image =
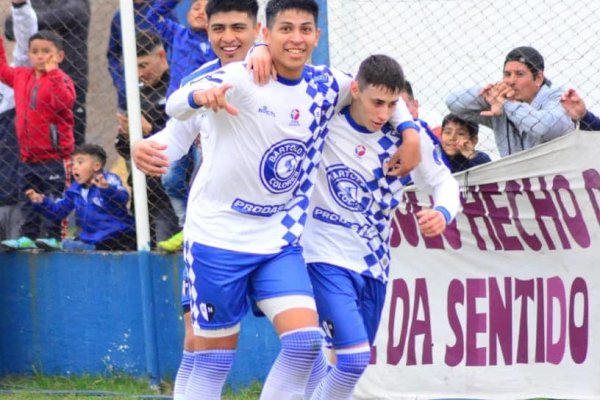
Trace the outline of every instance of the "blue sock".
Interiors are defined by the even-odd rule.
[[[234,359],[235,350],[208,350],[194,353],[194,365],[187,384],[185,394],[185,399],[221,400],[221,393],[226,379]]]
[[[307,328],[286,333],[281,336],[281,350],[271,369],[263,387],[260,398],[262,400],[280,400],[299,399],[303,398],[312,367],[316,358],[321,351],[322,337],[318,328]]]
[[[310,398],[320,382],[326,377],[329,370],[329,366],[328,365],[323,351],[320,351],[313,365],[308,382],[306,387],[305,398],[306,400]]]
[[[173,400],[185,400],[185,393],[188,380],[193,368],[194,362],[194,353],[190,352],[184,350],[179,368],[176,377],[174,385]]]
[[[326,378],[322,380],[313,394],[311,400],[344,400],[349,399],[359,379],[369,363],[370,357],[370,351],[361,348],[357,348],[355,353],[337,353],[337,365],[331,369]]]

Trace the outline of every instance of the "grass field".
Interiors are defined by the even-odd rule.
[[[134,378],[124,375],[116,375],[108,377],[96,376],[63,377],[36,375],[31,377],[15,376],[0,377],[0,399],[31,400],[65,399],[69,400],[96,399],[169,399],[172,392],[172,383],[164,382],[158,390],[151,390],[147,380]],[[234,394],[230,389],[223,398],[227,400],[258,400],[260,391],[260,384],[255,384]]]

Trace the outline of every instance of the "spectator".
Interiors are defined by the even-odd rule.
[[[187,14],[188,27],[168,18],[178,4],[178,0],[157,0],[150,6],[146,15],[148,22],[152,25],[152,30],[157,32],[161,38],[164,45],[170,49],[168,60],[171,77],[167,93],[167,97],[180,86],[181,79],[200,67],[205,63],[217,58],[211,49],[207,34],[207,20],[205,11],[207,0],[193,0]]]
[[[74,138],[77,145],[85,143],[86,125],[86,96],[88,88],[88,36],[90,20],[90,9],[89,0],[30,0],[38,18],[39,29],[53,31],[63,39],[65,55],[64,61],[59,65],[71,78],[75,86],[76,96],[74,107]],[[13,35],[13,21],[9,17],[6,22],[6,31],[7,38],[11,39]]]
[[[139,31],[136,37],[138,73],[141,81],[140,92],[141,99],[140,103],[142,114],[142,131],[144,137],[150,136],[164,128],[168,117],[165,111],[166,93],[170,76],[165,50],[159,37],[154,33],[147,31]],[[151,238],[153,247],[156,242],[166,240],[179,230],[176,216],[159,178],[155,177],[147,177]],[[115,145],[118,153],[128,161],[130,161],[128,119],[126,114],[118,114],[119,130]],[[128,179],[131,186],[131,173]]]
[[[482,87],[478,86],[465,90],[457,90],[450,94],[446,100],[447,105],[452,113],[463,119],[487,126],[493,129],[498,149],[501,156],[513,154],[551,140],[567,133],[574,128],[573,123],[560,104],[562,88],[553,88],[544,73],[544,59],[538,51],[531,47],[517,47],[509,52],[505,60],[502,81]]]
[[[0,174],[0,241],[18,236],[21,223],[21,205],[19,201],[19,187],[14,183],[18,181],[19,155],[19,150],[15,127],[14,93],[12,88],[0,83],[0,160],[2,160],[2,167]],[[30,36],[37,32],[37,15],[27,0],[13,0],[11,10],[15,25],[15,34],[16,44],[13,51],[13,66],[20,66],[29,65],[28,56],[28,41]]]
[[[118,9],[113,16],[110,27],[110,33],[107,52],[108,69],[118,96],[118,106],[121,111],[127,110],[124,75],[124,71],[122,61],[123,51],[122,44],[121,21],[120,12]],[[137,30],[144,31],[153,29],[152,25],[147,19],[146,15],[149,10],[150,4],[148,0],[133,0],[134,12],[134,22]],[[169,18],[173,19],[175,18],[169,15]],[[164,48],[168,51],[168,45]]]
[[[67,177],[66,168],[74,146],[73,131],[73,106],[75,99],[75,91],[72,80],[57,66],[65,58],[61,38],[52,31],[40,31],[29,38],[29,56],[32,67],[11,67],[7,65],[4,52],[0,50],[0,80],[14,88],[16,112],[16,130],[19,143],[21,161],[19,175],[22,192],[31,189],[55,199],[63,195]],[[57,239],[61,237],[61,223],[51,219],[41,219],[31,206],[26,204],[23,209],[24,217],[20,238],[1,242],[5,247],[13,249],[35,248],[34,240],[43,237]],[[0,46],[4,46],[1,37]]]
[[[81,231],[76,239],[66,239],[61,243],[53,239],[38,239],[36,243],[38,247],[48,250],[64,249],[69,250],[134,250],[136,245],[133,217],[129,213],[127,207],[129,195],[116,174],[104,171],[106,160],[106,152],[98,145],[84,144],[76,149],[72,155],[73,165],[73,177],[75,181],[67,190],[64,197],[56,201],[50,199],[32,189],[27,190],[26,194],[38,212],[44,213],[48,218],[60,219],[65,218],[74,208]]]
[[[579,122],[581,130],[594,131],[600,131],[600,118],[587,109],[584,101],[574,89],[568,89],[561,98],[561,103],[567,113],[574,121]]]
[[[442,124],[441,145],[444,153],[450,164],[450,168],[453,173],[462,171],[478,165],[492,161],[486,153],[475,150],[478,140],[478,132],[479,128],[477,124],[472,122],[466,121],[453,114],[449,114],[444,117]]]

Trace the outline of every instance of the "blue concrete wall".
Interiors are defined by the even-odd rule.
[[[173,378],[179,363],[182,348],[183,328],[179,305],[181,256],[149,254],[155,336],[155,345],[145,343],[139,261],[141,257],[137,253],[117,254],[29,253],[0,253],[0,375],[32,373],[34,368],[45,374],[95,374],[117,371],[145,377],[149,369],[146,363],[146,345],[157,350],[159,378]],[[234,386],[246,385],[254,380],[263,380],[279,349],[279,342],[267,320],[248,316],[243,322],[239,350],[228,382]]]

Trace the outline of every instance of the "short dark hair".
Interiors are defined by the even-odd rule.
[[[52,42],[56,47],[60,51],[62,51],[64,47],[63,45],[63,41],[62,37],[58,34],[52,31],[46,30],[40,30],[32,35],[29,39],[28,44],[31,45],[31,42],[35,40],[46,40]]]
[[[361,91],[369,85],[380,86],[385,88],[392,92],[401,91],[405,86],[405,80],[402,68],[396,60],[386,55],[371,55],[361,62],[356,78]]]
[[[72,156],[79,155],[88,155],[100,161],[102,168],[104,168],[107,160],[107,156],[105,150],[101,146],[94,144],[83,144],[78,146],[72,154]]]
[[[208,20],[216,13],[237,11],[238,12],[246,12],[255,22],[257,19],[259,7],[257,0],[209,0],[206,6],[206,10],[205,10]]]
[[[291,9],[296,10],[304,11],[313,15],[316,25],[318,22],[319,7],[315,0],[269,0],[266,6],[266,23],[269,28],[273,26],[275,17],[280,13]]]
[[[406,92],[410,100],[414,100],[414,93],[410,81],[406,80],[404,82],[404,86],[401,90],[401,92]]]
[[[450,113],[443,118],[442,125],[442,131],[446,125],[451,122],[457,123],[462,125],[466,127],[470,137],[473,138],[478,136],[479,126],[478,124],[471,121],[465,120],[461,118],[454,114]]]
[[[158,48],[164,46],[159,36],[152,32],[147,30],[141,30],[136,33],[136,53],[137,57],[146,56],[151,54]]]

